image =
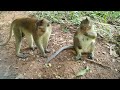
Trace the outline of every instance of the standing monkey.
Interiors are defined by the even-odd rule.
[[[90,19],[89,18],[85,18],[87,19],[82,20],[79,28],[74,35],[74,40],[73,38],[74,45],[66,46],[65,46],[61,48],[57,51],[55,52],[57,53],[55,53],[49,57],[48,56],[47,62],[48,62],[54,58],[56,56],[62,51],[66,49],[70,49],[71,48],[75,50],[76,52],[75,60],[76,58],[76,60],[80,60],[81,58],[81,54],[84,53],[88,53],[88,57],[89,59],[93,59],[94,55],[95,42],[96,36],[97,38],[97,33],[95,32],[94,27]]]
[[[39,20],[32,18],[20,18],[15,20],[14,20],[11,25],[10,31],[10,35],[7,41],[8,42],[6,42],[2,44],[0,44],[0,46],[6,45],[9,42],[12,35],[12,31],[14,34],[16,43],[15,46],[16,55],[20,58],[25,58],[29,55],[22,53],[20,53],[21,43],[23,37],[25,36],[28,40],[29,47],[34,50],[35,47],[33,45],[34,41],[36,45],[41,52],[41,53],[43,57],[47,57],[48,56],[44,53],[49,52],[47,49],[49,39],[52,31],[52,27],[50,23],[47,19],[43,18],[44,19]]]

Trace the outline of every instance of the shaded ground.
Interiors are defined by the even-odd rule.
[[[15,41],[13,36],[12,38],[8,44],[4,47],[0,47],[0,78],[3,79],[12,79],[16,78],[35,79],[43,79],[50,78],[57,79],[55,78],[70,79],[75,78],[75,73],[80,72],[78,71],[84,68],[84,67],[89,66],[90,70],[90,71],[85,74],[85,75],[79,78],[84,79],[116,79],[120,78],[120,58],[117,57],[115,58],[111,56],[110,57],[109,44],[107,43],[103,40],[99,38],[97,40],[96,44],[95,59],[93,59],[97,62],[110,67],[113,69],[111,70],[107,69],[99,66],[96,64],[86,61],[86,58],[80,61],[75,61],[73,57],[74,57],[74,51],[72,50],[66,50],[61,53],[54,59],[50,62],[51,64],[51,66],[47,67],[45,65],[45,58],[39,57],[39,52],[37,48],[35,51],[25,50],[22,51],[25,52],[29,53],[29,56],[25,61],[20,59],[15,56],[15,47],[14,45]],[[50,48],[52,52],[47,55],[49,56],[57,50],[63,46],[67,45],[72,44],[73,36],[75,29],[76,28],[71,27],[70,32],[68,32],[66,33],[61,30],[60,25],[56,24],[53,24],[53,31],[51,36],[50,39],[48,48]],[[2,12],[0,15],[0,42],[5,41],[7,40],[9,33],[10,23],[12,22],[13,16],[14,18],[14,19],[20,17],[26,17],[29,15],[25,12]],[[22,49],[28,47],[28,46],[25,38],[23,41]]]

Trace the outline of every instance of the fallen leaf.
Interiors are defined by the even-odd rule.
[[[76,76],[82,76],[87,73],[90,69],[88,66],[87,67],[81,70],[79,70],[81,71],[77,73]]]

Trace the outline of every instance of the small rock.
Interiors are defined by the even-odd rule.
[[[26,73],[23,74],[26,75]]]
[[[115,71],[118,71],[116,68]]]
[[[33,51],[31,51],[30,54],[33,55]]]
[[[60,64],[58,67],[59,68],[61,68]]]
[[[100,60],[97,58],[93,60],[98,61]]]
[[[26,62],[28,59],[29,58],[26,58]]]
[[[92,70],[90,70],[90,73],[92,73]]]
[[[115,59],[112,59],[112,62],[115,62]]]
[[[20,67],[15,67],[15,69],[18,69]]]
[[[99,50],[98,53],[100,53]]]
[[[47,64],[49,65],[49,67],[53,66],[50,64],[52,63]]]
[[[14,79],[24,79],[24,76],[21,74],[20,74]]]
[[[110,44],[108,43],[105,44],[108,46],[110,46]]]
[[[30,67],[34,66],[32,65],[31,63]]]
[[[87,61],[83,61],[84,65],[86,62]]]
[[[38,77],[41,78],[41,74],[39,73],[38,72]]]
[[[101,53],[105,55],[106,53],[107,52],[103,52]]]
[[[51,63],[49,63],[44,65],[47,67],[51,67],[52,66]]]
[[[20,61],[23,59],[19,58],[19,62]]]
[[[28,59],[25,59],[19,58],[19,61],[26,61]]]
[[[26,59],[21,59],[24,61],[26,61]]]
[[[37,58],[39,58],[39,55],[36,55]]]
[[[55,76],[57,79],[61,79],[61,77],[57,75]]]

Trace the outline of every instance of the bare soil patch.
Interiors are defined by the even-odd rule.
[[[108,66],[112,68],[112,70],[110,70],[106,68],[100,67],[99,65],[92,63],[88,62],[85,57],[83,60],[79,61],[75,61],[73,57],[74,57],[74,51],[72,50],[66,50],[62,52],[55,58],[50,62],[52,66],[46,67],[45,64],[46,59],[41,57],[39,57],[39,52],[37,48],[35,51],[25,50],[22,51],[29,53],[29,56],[26,61],[20,59],[15,56],[15,47],[14,45],[15,41],[13,36],[12,38],[8,44],[9,45],[3,46],[5,47],[0,46],[0,78],[3,79],[16,79],[20,78],[27,79],[48,79],[46,78],[55,79],[71,79],[76,78],[74,74],[78,72],[82,69],[87,66],[89,66],[90,70],[91,71],[87,72],[84,76],[77,78],[84,79],[119,79],[120,77],[120,62],[120,58],[118,57],[115,58],[110,55],[109,46],[110,45],[103,40],[99,38],[97,39],[95,51],[95,61],[104,65]],[[65,33],[60,29],[60,25],[58,24],[53,24],[53,31],[51,37],[50,36],[49,46],[48,46],[51,51],[48,55],[49,56],[57,50],[63,46],[68,45],[72,45],[74,30],[76,29],[72,28],[71,27],[70,32]],[[28,17],[28,13],[21,11],[14,12],[12,11],[10,12],[2,12],[0,15],[0,42],[4,41],[2,40],[6,41],[9,35],[10,27],[10,25],[13,19],[21,17]],[[27,48],[28,46],[25,38],[23,41],[22,49]]]

